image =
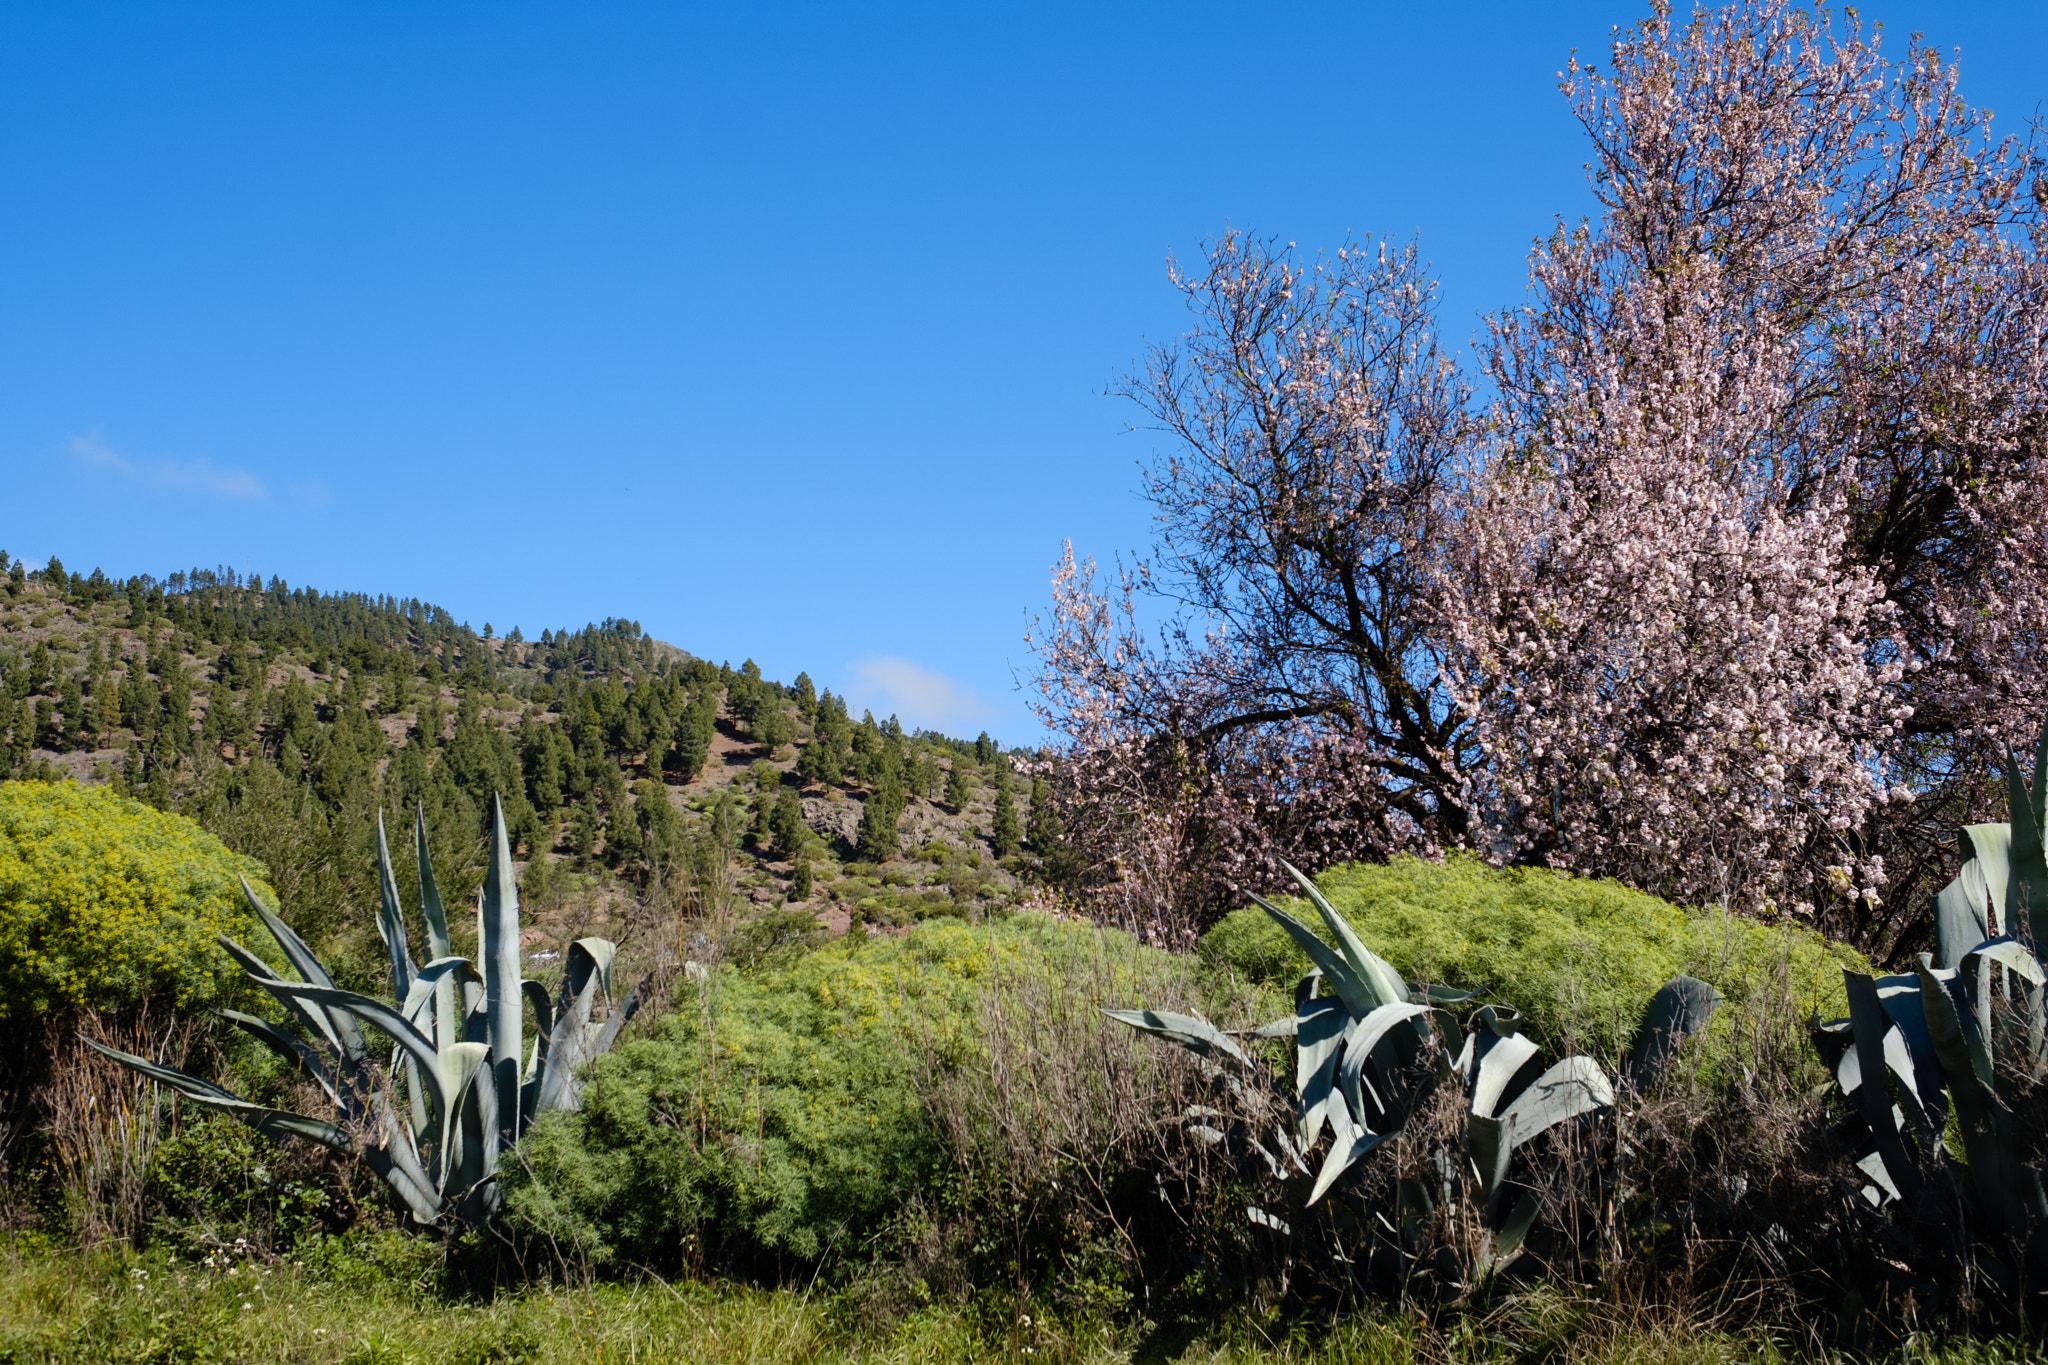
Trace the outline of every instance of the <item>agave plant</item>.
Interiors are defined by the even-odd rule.
[[[1852,1110],[1847,1133],[1857,1146],[1862,1198],[1888,1218],[1890,1229],[1913,1243],[1888,1257],[1930,1266],[1917,1244],[1937,1240],[1936,1263],[1960,1255],[2009,1296],[2022,1288],[2022,1273],[2048,1271],[2048,1210],[2040,1154],[2047,1143],[2048,1009],[2044,1009],[2044,968],[2033,946],[2032,928],[2048,900],[2048,869],[2043,856],[2044,801],[2048,801],[2048,727],[2043,727],[2030,787],[2010,750],[2005,765],[2010,822],[1964,826],[1961,844],[1971,855],[1934,901],[1936,948],[1911,972],[1877,977],[1845,971],[1850,1013],[1846,1018],[1812,1024],[1813,1040]],[[1950,1142],[1958,1138],[1964,1161],[1954,1161]]]
[[[1428,1227],[1440,1212],[1462,1221],[1467,1254],[1458,1276],[1465,1284],[1481,1279],[1517,1258],[1541,1208],[1534,1190],[1520,1189],[1509,1203],[1513,1156],[1539,1135],[1615,1104],[1615,1083],[1596,1061],[1578,1054],[1545,1067],[1516,1010],[1490,1004],[1474,1007],[1463,1029],[1450,1013],[1481,993],[1407,982],[1367,946],[1310,879],[1283,863],[1321,917],[1333,943],[1264,898],[1253,898],[1307,955],[1314,966],[1296,987],[1296,1011],[1250,1033],[1257,1038],[1295,1039],[1294,1092],[1279,1091],[1290,1115],[1271,1134],[1277,1153],[1255,1137],[1249,1141],[1277,1180],[1308,1183],[1305,1207],[1344,1187],[1363,1159],[1406,1132],[1426,1098],[1457,1086],[1460,1132],[1421,1164],[1431,1176],[1405,1176],[1391,1182],[1392,1208],[1373,1208],[1354,1221],[1373,1239],[1365,1260],[1386,1260],[1403,1283],[1413,1271]],[[1682,975],[1663,987],[1650,1003],[1623,1070],[1622,1085],[1644,1089],[1661,1073],[1686,1037],[1704,1026],[1721,997],[1705,983]],[[1265,1082],[1266,1073],[1234,1037],[1200,1017],[1166,1012],[1109,1010],[1111,1017],[1194,1050],[1208,1074],[1239,1090]],[[1188,1115],[1205,1141],[1223,1141],[1207,1110]],[[1290,1233],[1288,1223],[1268,1210],[1250,1209],[1254,1224]]]
[[[281,977],[255,953],[225,936],[220,940],[251,980],[278,1001],[298,1031],[237,1010],[222,1013],[316,1083],[334,1109],[331,1118],[310,1117],[256,1104],[200,1078],[88,1040],[96,1049],[205,1107],[228,1113],[273,1138],[295,1137],[364,1156],[418,1223],[478,1225],[498,1209],[497,1161],[542,1111],[578,1107],[578,1064],[607,1050],[638,1007],[638,987],[599,1021],[592,1018],[599,996],[609,1004],[614,943],[594,936],[572,943],[557,996],[521,975],[517,893],[502,806],[494,797],[491,854],[477,912],[481,969],[451,952],[446,918],[429,857],[423,809],[415,814],[419,896],[431,960],[418,966],[411,955],[381,812],[377,828],[381,935],[388,951],[392,1000],[388,1002],[339,988],[303,940],[243,884],[251,905],[299,979]],[[374,1028],[393,1043],[388,1066],[375,1065],[363,1027]],[[529,1052],[522,1035],[524,1006],[531,1006],[538,1027]]]

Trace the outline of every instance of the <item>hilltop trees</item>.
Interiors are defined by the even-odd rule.
[[[1619,36],[1607,75],[1573,63],[1566,89],[1591,143],[1598,218],[1536,247],[1529,306],[1492,319],[1482,350],[1489,404],[1435,340],[1432,287],[1414,251],[1352,245],[1317,261],[1235,234],[1175,278],[1195,313],[1195,330],[1123,386],[1170,440],[1145,483],[1165,528],[1157,553],[1107,586],[1069,555],[1056,569],[1052,618],[1036,629],[1046,719],[1066,737],[1053,796],[1110,914],[1169,929],[1201,921],[1242,889],[1272,884],[1277,855],[1309,863],[1452,846],[1628,879],[1666,895],[1796,908],[1885,949],[1947,861],[1945,827],[1978,805],[2004,721],[2048,706],[2048,485],[2037,463],[2048,440],[2048,186],[2033,148],[1994,137],[1937,52],[1911,42],[1894,62],[1853,25],[1838,32],[1781,0],[1755,0],[1676,25],[1664,13]],[[1186,609],[1161,632],[1137,628],[1140,598]]]

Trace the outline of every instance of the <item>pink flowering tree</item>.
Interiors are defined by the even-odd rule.
[[[1605,74],[1573,62],[1562,84],[1590,139],[1598,217],[1540,242],[1531,259],[1532,303],[1494,319],[1482,350],[1483,404],[1435,341],[1428,285],[1411,253],[1350,249],[1308,266],[1265,243],[1227,236],[1181,285],[1197,326],[1125,387],[1170,440],[1146,486],[1161,519],[1158,552],[1110,595],[1065,561],[1050,620],[1037,629],[1046,715],[1062,736],[1059,789],[1097,892],[1117,896],[1120,916],[1195,919],[1270,875],[1276,855],[1317,861],[1444,845],[1616,876],[1672,895],[1804,913],[1887,952],[1900,948],[1949,860],[1949,829],[1979,802],[1988,761],[2048,713],[2048,487],[2039,463],[2048,434],[2048,191],[2032,146],[1992,136],[1989,116],[1959,99],[1954,64],[1916,43],[1892,59],[1868,33],[1763,0],[1673,21],[1665,10],[1618,36]],[[1150,838],[1142,879],[1126,838]]]

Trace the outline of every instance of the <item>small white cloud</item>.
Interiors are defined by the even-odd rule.
[[[994,711],[969,688],[951,678],[901,657],[874,655],[852,664],[848,671],[852,680],[848,693],[849,706],[856,716],[864,709],[873,711],[880,718],[894,713],[908,729],[924,728],[956,733],[965,728],[978,727],[994,717]]]
[[[94,437],[77,437],[70,442],[71,450],[81,462],[91,467],[107,470],[127,479],[159,487],[189,490],[215,496],[244,500],[266,500],[269,494],[263,483],[247,471],[233,468],[217,468],[204,458],[188,462],[161,461],[137,464]]]

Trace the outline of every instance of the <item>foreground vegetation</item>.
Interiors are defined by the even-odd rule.
[[[1677,1315],[1659,1318],[1628,1306],[1544,1291],[1505,1297],[1485,1316],[1441,1333],[1393,1310],[1370,1308],[1339,1322],[1294,1322],[1248,1317],[1130,1322],[1064,1315],[1024,1297],[992,1292],[971,1304],[924,1307],[883,1326],[863,1320],[856,1298],[842,1291],[637,1277],[630,1282],[539,1284],[500,1293],[465,1293],[448,1285],[439,1251],[394,1234],[311,1245],[297,1259],[274,1263],[217,1255],[214,1264],[121,1252],[52,1254],[12,1247],[0,1255],[0,1361],[23,1365],[304,1362],[308,1365],[483,1365],[708,1361],[747,1365],[939,1365],[994,1360],[1071,1365],[1298,1365],[1338,1361],[1362,1365],[1538,1359],[1562,1362],[1697,1365],[1790,1359],[1799,1345],[1761,1333],[1731,1333]],[[1892,1359],[1966,1365],[2048,1360],[2048,1350],[2025,1339],[1924,1339],[1905,1345]]]

